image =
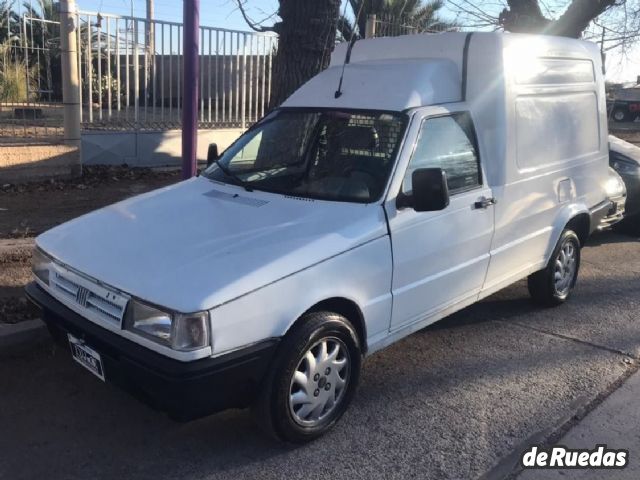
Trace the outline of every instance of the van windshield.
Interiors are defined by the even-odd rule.
[[[387,182],[406,124],[405,114],[368,111],[285,109],[273,112],[247,132],[222,155],[218,162],[207,168],[203,175],[214,180],[242,185],[247,188],[309,198],[366,203],[373,202],[380,198]]]

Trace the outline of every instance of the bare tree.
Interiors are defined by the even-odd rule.
[[[446,0],[448,7],[456,15],[455,22],[467,28],[487,28],[502,29],[513,32],[538,33],[586,39],[600,44],[603,53],[611,52],[622,61],[640,41],[640,0],[499,0],[498,2],[486,0],[475,2],[471,0]]]
[[[447,0],[450,9],[457,13],[459,22],[463,25],[473,27],[487,27],[492,26],[513,32],[530,33],[538,33],[579,38],[589,37],[595,40],[595,32],[601,35],[603,28],[608,41],[617,41],[624,40],[635,43],[640,32],[640,0],[506,0],[502,7],[493,2],[474,2],[470,0]]]
[[[503,9],[498,18],[499,24],[509,31],[515,32],[540,33],[580,38],[591,22],[610,8],[619,5],[619,0],[574,0],[567,6],[565,11],[557,19],[550,19],[544,16],[538,0],[507,0],[507,7]]]
[[[271,108],[279,105],[300,86],[328,65],[335,41],[337,24],[340,14],[340,0],[280,0],[277,15],[280,19],[273,26],[267,27],[261,22],[254,22],[247,14],[243,0],[236,0],[247,24],[256,31],[273,31],[279,34],[278,48],[273,63],[273,75],[271,101]]]

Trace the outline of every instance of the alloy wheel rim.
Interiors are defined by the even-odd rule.
[[[305,352],[294,371],[290,384],[289,397],[289,408],[293,418],[298,424],[307,427],[312,427],[318,425],[332,413],[340,403],[344,397],[350,378],[351,361],[349,351],[344,342],[336,337],[327,337],[316,342]]]
[[[576,247],[571,241],[567,241],[562,246],[557,257],[556,258],[554,272],[554,284],[557,295],[565,295],[571,287],[575,274],[576,269],[577,253]]]

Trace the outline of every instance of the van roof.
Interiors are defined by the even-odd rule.
[[[509,50],[531,57],[592,58],[597,47],[587,42],[560,37],[492,32],[474,32],[472,38],[468,32],[448,32],[437,34],[420,34],[362,40],[354,44],[349,63],[344,68],[342,95],[335,97],[346,54],[347,44],[343,43],[336,46],[328,68],[313,78],[294,93],[283,103],[283,107],[317,107],[374,109],[399,111],[422,106],[461,101],[462,97],[465,43],[469,37],[476,46],[474,55],[482,56],[484,65],[496,72],[501,71],[504,53]]]
[[[394,60],[390,59],[355,62],[346,66],[344,73],[342,96],[334,98],[338,86],[342,69],[341,65],[332,66],[313,78],[287,100],[283,107],[307,106],[401,111],[416,106],[458,101],[461,87],[459,70],[455,63],[446,59],[426,59]]]

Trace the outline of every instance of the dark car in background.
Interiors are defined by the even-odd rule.
[[[625,183],[627,194],[625,209],[625,218],[622,223],[626,226],[631,228],[636,232],[640,232],[640,148],[630,143],[611,135],[609,137],[609,159],[610,165],[620,176]]]
[[[617,122],[634,121],[640,114],[640,87],[633,87],[631,88],[626,88],[616,91],[612,99],[607,99],[607,108],[610,118]]]

